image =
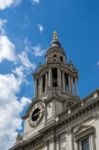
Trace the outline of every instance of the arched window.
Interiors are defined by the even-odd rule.
[[[43,87],[42,91],[45,92],[45,75],[43,75]]]
[[[61,55],[60,59],[63,63],[63,57]]]
[[[52,71],[52,79],[53,87],[57,87],[57,68],[53,68]]]

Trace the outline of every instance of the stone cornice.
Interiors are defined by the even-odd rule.
[[[70,64],[58,62],[50,62],[52,63],[47,63],[43,65],[41,65],[37,71],[33,73],[33,76],[35,79],[39,77],[37,76],[40,76],[44,74],[48,71],[48,68],[52,68],[54,64],[55,65],[57,66],[55,67],[58,67],[65,72],[69,74],[71,74],[75,76],[73,77],[78,77],[78,71],[74,69],[71,67],[70,68]]]
[[[96,89],[96,90],[91,93],[91,94],[87,96],[83,99],[81,100],[84,101],[88,101],[89,99],[93,99],[94,98],[94,94],[98,94],[96,95],[99,96],[99,89]]]
[[[22,145],[24,146],[28,144],[31,145],[31,143],[34,147],[36,142],[36,144],[44,143],[44,142],[46,138],[51,136],[52,135],[56,135],[56,133],[63,129],[65,129],[68,133],[68,128],[71,131],[72,128],[77,125],[81,123],[86,120],[93,118],[95,119],[99,119],[99,97],[95,98],[89,102],[87,103],[88,102],[83,103],[83,106],[82,103],[80,103],[81,105],[77,108],[79,109],[72,109],[70,113],[68,115],[68,111],[65,111],[58,115],[59,119],[58,121],[53,120],[53,122],[52,123],[48,125],[46,124],[44,128],[40,130],[38,136],[37,134],[35,138],[35,136],[27,141],[25,141],[21,142],[21,147]],[[16,148],[20,146],[20,142],[19,144],[15,145],[13,149],[16,150],[18,149]],[[41,141],[42,138],[42,143]],[[69,133],[71,133],[70,131]]]
[[[66,100],[61,97],[57,96],[51,96],[53,97],[49,97],[46,101],[46,99],[44,100],[45,104],[46,104],[54,100],[59,101],[61,103],[62,103]],[[34,99],[30,105],[25,115],[21,117],[23,118],[21,119],[26,119],[28,117],[31,110],[34,104],[38,101],[41,101],[38,99]]]
[[[23,141],[21,144],[21,147],[25,147],[27,145],[32,145],[34,147],[38,144],[40,147],[42,142],[43,145],[45,141],[45,138],[47,143],[47,137],[52,137],[49,135],[53,135],[55,139],[55,133],[60,132],[58,131],[65,128],[67,133],[70,134],[71,134],[71,127],[72,128],[78,124],[79,124],[84,121],[88,119],[88,118],[92,118],[93,117],[94,119],[93,111],[93,109],[95,113],[96,112],[99,110],[99,98],[96,98],[98,99],[94,99],[96,100],[88,106],[88,104],[85,108],[84,106],[81,110],[78,110],[78,114],[76,110],[75,114],[73,111],[73,114],[70,114],[64,118],[64,117],[57,122],[53,121],[53,123],[48,126],[46,125],[44,129],[43,127],[43,129],[39,131],[39,133],[35,138],[35,136],[32,138],[28,140],[30,141]],[[18,150],[18,148],[20,145],[20,144],[17,145],[13,147],[14,150]],[[80,113],[79,115],[79,111],[81,111]],[[69,130],[70,132],[68,132]]]
[[[70,67],[70,64],[63,64],[62,62],[61,66],[61,70],[66,71],[64,72],[74,74],[75,77],[78,77],[78,71],[73,69],[74,68]]]
[[[94,109],[98,107],[99,107],[99,97],[90,102],[85,104],[86,105],[82,105],[82,104],[81,100],[80,102],[79,105],[80,103],[79,107],[74,110],[73,107],[71,107],[69,108],[70,112],[69,115],[67,110],[64,110],[61,114],[60,112],[59,117],[62,121],[64,117],[65,119],[70,120],[72,119],[73,121],[74,116],[78,117],[76,116],[82,116],[82,114],[89,112],[89,111]]]
[[[82,132],[78,134],[74,134],[75,139],[76,141],[82,138],[83,137],[88,136],[90,134],[94,134],[95,131],[93,130],[95,130],[94,127],[89,127],[89,128]]]
[[[75,96],[70,96],[69,94],[69,98],[66,98],[68,99],[61,97],[63,96],[55,96],[49,97],[49,98],[44,100],[45,104],[46,104],[54,100],[61,102],[59,103],[64,103],[66,101],[72,101],[70,100],[74,101],[73,100],[76,102],[79,101],[79,97]],[[21,119],[26,119],[29,115],[29,113],[31,110],[34,104],[38,101],[40,100],[35,98],[34,97],[34,101],[33,99],[32,102],[29,107],[25,115],[21,117],[23,118]]]
[[[46,64],[42,65],[41,65],[36,72],[33,73],[33,77],[36,79],[38,76],[43,75],[46,71],[47,73],[48,67],[48,65]]]

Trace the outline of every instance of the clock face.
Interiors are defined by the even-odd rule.
[[[33,106],[32,110],[30,114],[29,123],[31,127],[36,127],[41,121],[44,115],[45,108],[44,103],[43,101],[36,101]]]

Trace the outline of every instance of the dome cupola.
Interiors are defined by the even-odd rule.
[[[57,62],[64,62],[65,64],[66,60],[66,55],[64,50],[61,46],[60,41],[59,43],[57,32],[53,32],[53,38],[51,42],[50,46],[47,51],[46,54],[46,60],[48,63],[52,62],[56,63]]]

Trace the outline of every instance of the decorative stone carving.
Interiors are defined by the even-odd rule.
[[[19,132],[16,138],[17,143],[18,142],[22,140],[22,136]]]
[[[99,118],[99,112],[95,112],[94,114],[93,112],[93,116],[97,121]]]

